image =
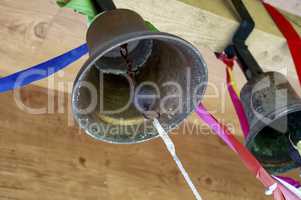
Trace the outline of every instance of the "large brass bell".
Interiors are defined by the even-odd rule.
[[[207,83],[207,68],[198,50],[188,42],[176,36],[166,33],[150,31],[141,16],[131,10],[121,9],[106,11],[95,19],[90,26],[87,33],[87,40],[90,56],[80,71],[75,81],[72,96],[72,107],[76,121],[85,132],[96,139],[112,143],[135,143],[145,141],[158,136],[157,132],[153,127],[151,118],[157,117],[165,130],[169,131],[176,127],[193,111],[200,101],[204,93]]]

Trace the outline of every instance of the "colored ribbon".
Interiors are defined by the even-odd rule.
[[[218,55],[218,58],[226,65],[227,85],[228,91],[235,109],[237,115],[240,122],[240,124],[245,140],[248,136],[249,132],[249,126],[247,118],[242,104],[239,97],[239,91],[238,91],[236,82],[234,78],[233,72],[233,68],[235,60],[233,57],[233,59],[226,57],[228,56],[224,53],[222,53]]]
[[[148,29],[149,31],[154,32],[159,32],[159,31],[151,22],[147,21],[145,21],[145,25]]]
[[[301,191],[297,188],[286,181],[278,177],[273,177],[282,184],[293,193],[300,199],[301,199]]]
[[[63,54],[47,61],[24,70],[15,73],[2,78],[0,78],[0,93],[6,92],[12,90],[23,87],[36,81],[46,78],[51,75],[66,67],[88,53],[88,48],[87,44],[84,44]],[[159,30],[148,21],[145,21],[146,26],[150,31],[155,32]],[[74,2],[73,0],[69,3]]]
[[[294,179],[288,177],[278,176],[276,177],[284,181],[289,184],[298,189],[299,188],[301,188],[301,186],[300,182]]]
[[[57,4],[61,7],[64,7],[72,9],[76,12],[80,13],[86,16],[87,16],[89,22],[93,21],[93,20],[98,14],[96,9],[92,1],[93,0],[56,0]]]
[[[27,69],[20,71],[8,76],[1,78],[0,79],[0,93],[6,92],[14,89],[23,87],[34,82],[48,77],[49,76],[66,67],[80,58],[84,55],[88,53],[88,48],[86,44],[84,44],[74,49],[54,58],[42,63]]]
[[[286,39],[288,43],[289,48],[294,61],[295,66],[299,80],[301,86],[301,39],[297,32],[289,21],[275,8],[271,5],[262,1],[263,4],[266,9],[271,16]]]
[[[300,200],[295,194],[271,177],[268,173],[248,150],[245,146],[241,144],[227,128],[218,122],[214,116],[210,114],[201,103],[196,110],[196,112],[201,119],[208,124],[223,141],[238,155],[248,169],[255,175],[257,179],[261,181],[264,186],[270,190],[273,186],[277,186],[272,192],[275,200]]]

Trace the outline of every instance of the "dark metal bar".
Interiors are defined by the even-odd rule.
[[[98,12],[100,13],[108,10],[112,10],[116,9],[116,7],[113,1],[114,0],[94,0],[94,2]]]
[[[263,71],[249,50],[247,45],[244,43],[252,32],[255,26],[255,23],[249,13],[245,6],[241,0],[232,0],[232,2],[234,6],[241,18],[241,23],[232,40],[233,44],[229,46],[226,50],[227,51],[235,51],[235,53],[237,57],[240,64],[242,70],[247,79],[248,80],[252,79],[254,76],[258,76],[259,74],[263,73]]]
[[[241,21],[240,25],[233,38],[233,41],[238,42],[244,43],[252,32],[255,27],[255,23],[250,15],[248,11],[241,0],[232,0],[232,2],[238,13],[241,19]]]

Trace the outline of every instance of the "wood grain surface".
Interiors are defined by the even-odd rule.
[[[54,0],[32,0],[24,1],[2,0],[0,4],[1,15],[0,16],[0,22],[2,26],[0,30],[0,40],[1,44],[0,49],[0,75],[3,76],[39,63],[75,47],[85,42],[85,35],[87,26],[85,17],[78,14],[68,9],[59,9]],[[163,2],[160,0],[114,0],[118,7],[132,9],[136,11],[146,19],[150,21],[162,31],[172,33],[182,37],[197,46],[203,54],[206,62],[211,63],[212,56],[207,58],[206,54],[213,54],[213,51],[219,51],[223,50],[230,40],[238,25],[238,19],[229,2],[224,0],[183,0],[179,1],[175,0],[166,0]],[[275,25],[258,0],[245,0],[246,4],[257,24],[257,28],[248,41],[250,49],[256,58],[265,70],[274,70],[281,71],[288,74],[293,84],[297,83],[297,78],[292,60],[284,38],[280,34]],[[71,85],[79,69],[87,58],[85,57],[68,68],[64,70],[64,75],[61,76],[55,75],[56,81],[65,83],[65,87],[58,87],[57,84],[50,84],[47,80],[36,82],[37,85],[67,92],[68,84]],[[220,72],[220,68],[215,65],[209,65],[212,70],[210,76],[214,76],[219,78],[219,80],[224,78]],[[294,16],[293,21],[301,34],[301,28],[299,27],[300,18]],[[239,81],[245,79],[241,76],[238,76]]]
[[[13,93],[0,94],[0,199],[7,200],[15,199],[20,200],[49,199],[53,200],[70,199],[75,200],[106,199],[110,200],[121,199],[129,200],[140,199],[194,199],[161,141],[157,140],[142,144],[118,146],[95,141],[84,134],[73,124],[70,109],[70,93],[74,77],[87,57],[85,57],[62,72],[45,80],[35,83],[42,87],[30,86],[22,90],[22,98],[24,103],[35,108],[47,107],[49,114],[33,115],[19,108],[13,97]],[[0,4],[0,45],[0,77],[48,59],[84,43],[87,27],[86,18],[67,9],[59,9],[53,0],[28,0],[24,1],[2,0]],[[115,0],[118,7],[129,8],[138,12],[146,19],[151,21],[161,30],[181,36],[196,45],[202,53],[208,65],[210,83],[214,86],[208,88],[204,102],[224,123],[229,123],[237,135],[241,135],[237,120],[225,89],[224,79],[225,75],[224,65],[215,59],[212,51],[223,49],[230,39],[237,25],[237,18],[227,10],[231,17],[221,14],[223,9],[221,4],[221,13],[210,10],[216,1],[204,8],[185,0],[185,3],[174,0]],[[215,136],[200,122],[193,113],[185,124],[178,130],[174,132],[173,138],[176,144],[178,153],[196,185],[206,199],[228,199],[233,200],[250,199],[271,199],[264,196],[264,188],[245,168],[236,156]],[[255,11],[259,4],[255,1],[254,8],[251,0],[246,2],[253,15],[263,15],[266,23],[262,28],[258,27],[249,41],[250,47],[260,64],[267,70],[277,70],[289,75],[291,83],[297,88],[297,80],[289,53],[284,38],[276,31],[271,19],[266,19],[267,15]],[[234,72],[240,88],[245,81],[237,66]],[[47,93],[55,93],[55,104],[48,105]],[[301,20],[297,17],[293,20],[298,24]],[[297,177],[297,172],[292,172],[293,177]],[[55,89],[47,90],[41,87]]]
[[[14,94],[10,93],[0,95],[0,200],[37,200],[41,199],[58,200],[103,200],[126,200],[149,199],[164,200],[171,199],[175,200],[194,199],[163,143],[158,139],[145,143],[134,145],[116,145],[95,141],[81,132],[68,121],[68,111],[61,115],[62,108],[68,109],[68,95],[65,95],[65,100],[54,104],[54,108],[47,110],[54,113],[33,115],[24,110],[19,108],[15,101]],[[205,127],[197,130],[189,123],[185,123],[182,127],[174,132],[172,137],[176,145],[178,154],[197,187],[205,199],[226,200],[263,200],[272,198],[264,196],[264,188],[247,170],[239,159],[215,136]],[[33,86],[23,89],[20,93],[22,101],[26,107],[37,108],[48,107],[47,90]],[[63,94],[55,92],[55,102]],[[297,172],[291,173],[297,178]]]
[[[59,9],[54,0],[39,0],[21,1],[5,0],[0,2],[0,22],[3,26],[0,30],[0,75],[3,76],[39,63],[84,43],[87,26],[85,17],[67,9]],[[210,85],[204,98],[208,105],[215,110],[217,114],[227,118],[228,114],[234,112],[226,92],[225,79],[225,66],[215,58],[213,51],[222,50],[228,43],[238,25],[237,19],[225,1],[218,4],[219,0],[207,1],[202,4],[196,4],[197,1],[190,1],[191,5],[175,0],[165,0],[163,4],[162,0],[114,0],[118,7],[133,9],[157,26],[160,30],[178,35],[191,42],[199,48],[208,66]],[[290,81],[300,93],[297,77],[291,57],[284,38],[269,30],[269,26],[275,30],[275,25],[268,15],[263,9],[258,0],[245,0],[252,15],[259,17],[256,22],[266,21],[267,32],[257,29],[248,41],[251,50],[258,61],[265,70],[276,70],[289,76]],[[87,58],[86,56],[61,72],[41,81],[34,83],[40,86],[69,93],[71,92],[74,78]],[[246,80],[237,66],[234,73],[240,89]],[[193,116],[190,121],[198,121]],[[230,120],[237,124],[236,118]],[[256,12],[257,7],[261,12]],[[213,5],[219,5],[214,9]],[[212,96],[221,98],[212,98]],[[227,15],[231,14],[232,18]]]
[[[275,6],[280,9],[295,15],[300,16],[301,16],[301,1],[299,0],[289,0],[285,1],[279,0],[265,0],[266,2],[271,4]]]

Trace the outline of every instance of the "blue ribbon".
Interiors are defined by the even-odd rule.
[[[15,73],[5,77],[1,78],[0,79],[0,93],[6,92],[12,90],[23,87],[36,81],[46,78],[51,75],[66,67],[72,63],[79,59],[83,56],[88,53],[88,48],[87,44],[84,44],[80,46],[59,56],[58,56],[47,61],[29,68]]]

